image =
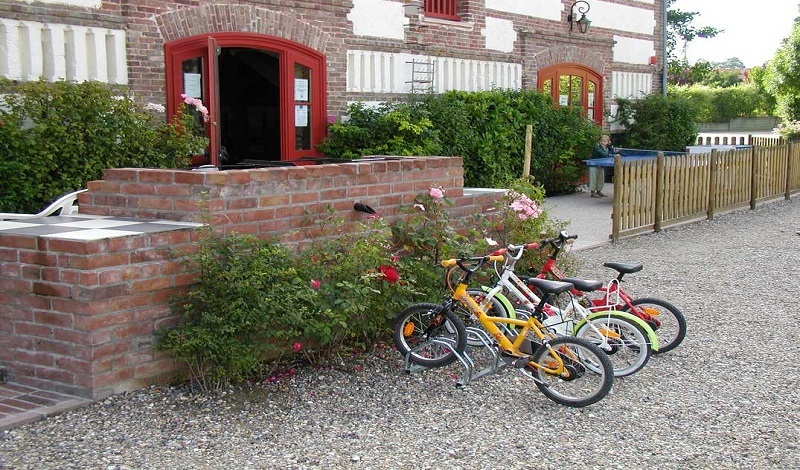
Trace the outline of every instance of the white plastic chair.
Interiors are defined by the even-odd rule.
[[[43,210],[36,214],[27,214],[5,213],[0,212],[0,220],[18,220],[40,218],[56,214],[59,215],[70,215],[78,213],[77,196],[81,193],[88,191],[87,189],[80,190],[68,193],[58,198]]]

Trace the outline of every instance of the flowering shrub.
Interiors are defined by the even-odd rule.
[[[443,257],[448,257],[457,253],[462,245],[466,243],[468,239],[453,228],[447,211],[453,204],[445,195],[444,190],[440,187],[431,187],[427,193],[416,196],[414,202],[411,206],[401,208],[401,212],[405,214],[404,218],[395,222],[391,228],[395,244],[403,255],[426,260],[437,264]]]
[[[791,120],[780,123],[778,127],[773,129],[773,132],[777,133],[787,140],[791,141],[793,140],[800,139],[800,121]]]

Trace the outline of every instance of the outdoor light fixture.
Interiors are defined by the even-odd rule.
[[[585,14],[590,10],[590,6],[588,2],[583,0],[575,1],[570,8],[570,12],[566,18],[570,25],[570,32],[572,32],[574,23],[576,23],[581,33],[583,34],[587,33],[591,22]],[[577,16],[576,13],[576,6],[577,8]]]
[[[421,14],[423,7],[421,1],[412,1],[403,5],[404,10],[404,14],[408,16],[416,16]]]

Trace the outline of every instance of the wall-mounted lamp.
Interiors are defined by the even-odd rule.
[[[579,31],[583,34],[588,32],[591,22],[585,14],[590,10],[590,6],[588,2],[583,0],[575,1],[570,8],[570,12],[566,18],[570,25],[570,33],[573,29],[573,24],[577,24]],[[576,13],[576,6],[577,8],[577,16]]]
[[[422,3],[419,1],[412,1],[403,5],[405,16],[416,16],[422,14]]]

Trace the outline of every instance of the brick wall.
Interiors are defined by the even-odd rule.
[[[196,248],[196,233],[190,228],[90,241],[86,241],[0,233],[0,365],[7,367],[10,379],[18,383],[97,399],[172,378],[178,366],[165,354],[154,351],[154,331],[178,321],[170,312],[169,297],[182,295],[194,280],[193,274],[182,267],[180,253],[189,253]],[[452,215],[456,217],[485,213],[499,195],[464,196],[462,160],[454,157],[430,157],[356,163],[227,171],[210,173],[156,169],[107,169],[104,180],[89,182],[89,191],[79,196],[81,214],[181,221],[201,221],[198,203],[204,195],[214,227],[221,232],[251,233],[264,237],[280,236],[287,243],[301,243],[308,235],[302,230],[305,210],[316,211],[330,204],[337,214],[354,223],[365,215],[352,209],[355,202],[366,203],[388,218],[396,216],[400,204],[410,204],[416,194],[441,185],[454,203]]]

